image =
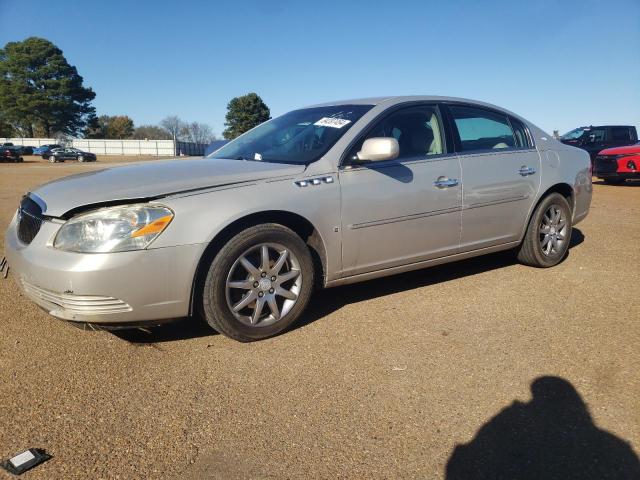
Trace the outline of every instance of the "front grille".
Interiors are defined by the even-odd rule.
[[[27,195],[21,201],[18,211],[17,223],[18,237],[20,241],[26,244],[30,244],[40,230],[43,220],[41,207]]]
[[[618,166],[616,156],[612,155],[611,156],[603,155],[598,155],[595,160],[595,173],[615,173]]]

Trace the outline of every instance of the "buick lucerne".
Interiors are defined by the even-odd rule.
[[[236,340],[251,341],[273,336],[290,326],[305,310],[314,289],[357,282],[512,248],[522,263],[539,268],[557,265],[567,252],[573,226],[588,215],[592,192],[589,153],[559,142],[517,114],[485,103],[449,97],[418,96],[364,99],[328,103],[292,111],[258,126],[204,158],[140,163],[83,173],[50,182],[25,195],[6,233],[6,255],[13,277],[32,300],[58,318],[105,328],[159,323],[188,316],[202,317],[212,328]]]

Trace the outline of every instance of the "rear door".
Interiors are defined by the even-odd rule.
[[[347,276],[414,263],[459,252],[462,192],[460,165],[451,145],[447,142],[439,107],[434,104],[419,104],[395,109],[374,122],[351,148],[340,171],[343,254],[343,276]],[[377,137],[395,137],[400,145],[400,156],[393,160],[357,164],[353,162],[365,139]]]
[[[463,187],[461,251],[470,251],[512,242],[519,240],[540,184],[540,156],[533,144],[531,136],[523,123],[500,112],[472,105],[450,104],[448,110],[454,131],[454,138],[461,163]]]

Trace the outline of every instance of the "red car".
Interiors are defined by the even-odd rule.
[[[613,184],[622,184],[628,179],[640,179],[640,143],[628,146],[611,148],[600,151],[595,159],[594,170],[594,175],[608,183]]]

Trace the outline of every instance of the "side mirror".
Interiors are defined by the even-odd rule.
[[[374,161],[393,160],[399,156],[399,146],[398,142],[395,138],[381,137],[376,137],[365,140],[360,151],[356,154],[359,161]]]

